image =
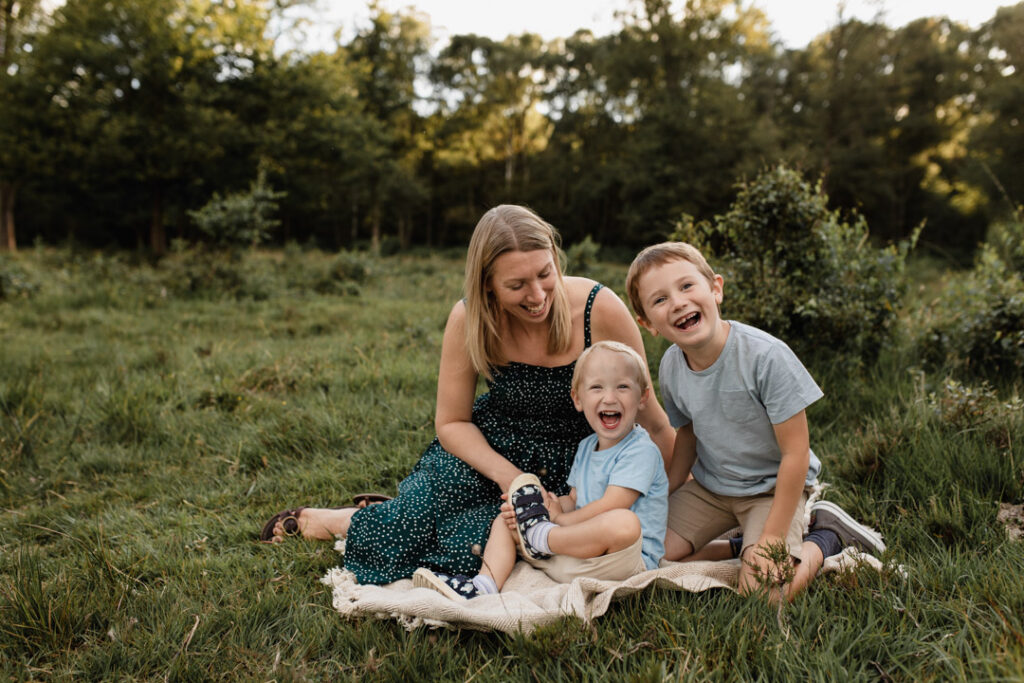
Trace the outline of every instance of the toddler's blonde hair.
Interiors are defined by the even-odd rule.
[[[605,350],[624,354],[632,360],[636,371],[636,378],[642,394],[646,392],[650,387],[645,361],[637,351],[629,345],[615,341],[599,341],[584,350],[576,361],[571,384],[572,391],[578,393],[579,386],[582,381],[586,363],[590,356],[597,350]]]

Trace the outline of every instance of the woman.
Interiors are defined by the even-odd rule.
[[[474,573],[480,568],[480,554],[501,503],[500,497],[514,478],[525,471],[537,474],[546,488],[560,496],[568,493],[566,480],[578,442],[591,431],[582,415],[573,408],[569,387],[576,357],[594,341],[613,340],[628,344],[643,355],[642,338],[627,309],[614,293],[585,278],[562,276],[556,231],[530,209],[502,204],[482,216],[472,236],[466,261],[465,298],[454,305],[445,327],[438,383],[436,423],[437,436],[400,487],[396,499],[363,508],[320,509],[300,508],[279,513],[264,527],[264,540],[278,541],[294,533],[317,539],[347,538],[345,565],[361,583],[386,583],[411,576],[419,566],[451,573]],[[659,403],[651,400],[638,417],[669,461],[675,436]],[[474,400],[478,374],[486,378],[489,391]]]

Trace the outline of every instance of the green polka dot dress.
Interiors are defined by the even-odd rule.
[[[370,506],[354,514],[347,538],[345,564],[361,583],[383,584],[411,576],[418,567],[425,567],[450,573],[476,574],[481,564],[479,553],[487,541],[492,521],[500,513],[500,488],[457,457],[445,451],[435,437],[408,477],[399,484],[397,497],[387,503]],[[578,443],[592,431],[582,414],[576,411],[570,396],[571,380],[575,363],[551,368],[514,362],[493,370],[493,380],[488,383],[488,392],[475,399],[471,417],[491,446],[523,471],[537,474],[547,489],[561,496],[569,493],[566,481]],[[584,318],[584,340],[587,347],[591,344],[590,316],[593,302],[602,285],[593,287],[586,302]]]

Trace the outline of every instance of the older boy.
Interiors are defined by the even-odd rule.
[[[499,592],[515,564],[517,538],[526,561],[560,582],[571,582],[577,575],[617,581],[657,566],[664,552],[667,506],[668,481],[659,449],[635,420],[651,394],[644,360],[631,348],[621,343],[602,341],[585,350],[577,361],[572,380],[572,397],[577,410],[582,412],[595,432],[580,443],[568,479],[570,494],[559,498],[543,490],[536,475],[522,474],[511,483],[502,515],[495,519],[483,556],[483,566],[477,577],[452,576],[422,568],[413,575],[414,586],[431,588],[455,600]]]
[[[724,283],[696,248],[684,243],[664,243],[644,249],[634,260],[627,276],[627,291],[639,323],[654,335],[661,335],[673,343],[663,357],[659,373],[664,406],[678,434],[669,470],[670,500],[665,559],[684,560],[737,523],[742,527],[740,590],[745,593],[761,588],[764,575],[778,575],[769,556],[771,547],[783,544],[797,565],[793,580],[786,586],[789,600],[809,583],[825,556],[839,551],[845,541],[876,549],[885,549],[877,535],[860,526],[834,505],[818,512],[833,528],[801,543],[807,489],[814,484],[822,465],[810,449],[805,409],[824,394],[786,344],[761,330],[719,317]]]

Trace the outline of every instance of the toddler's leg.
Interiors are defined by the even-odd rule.
[[[483,560],[480,575],[490,577],[499,592],[512,571],[516,558],[516,552],[515,541],[500,514],[493,522],[488,540],[483,555]]]
[[[640,522],[635,513],[627,509],[616,509],[604,512],[584,522],[567,526],[555,526],[550,530],[547,541],[548,546],[553,553],[567,555],[578,558],[593,558],[623,550],[635,543],[642,533]]]

